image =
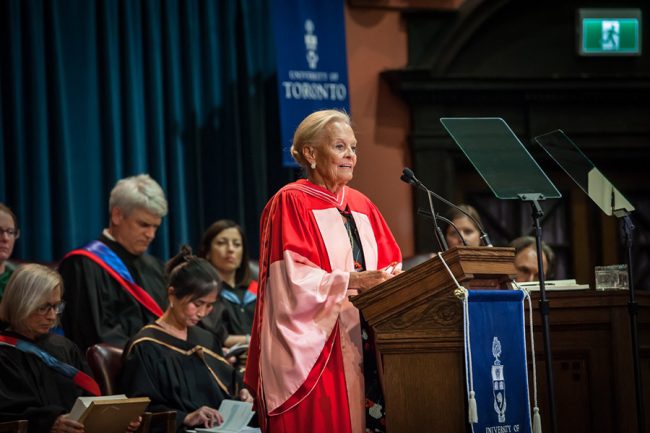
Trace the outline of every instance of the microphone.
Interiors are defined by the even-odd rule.
[[[423,186],[423,184],[416,178],[414,173],[410,168],[406,167],[402,170],[402,174],[400,178],[403,182],[408,183],[412,185],[419,186]]]
[[[403,173],[400,179],[406,183],[413,185],[423,190],[427,193],[431,215],[433,220],[434,230],[434,234],[442,251],[448,251],[448,245],[437,222],[437,215],[434,209],[433,205],[432,196],[432,192],[427,188],[417,179],[412,171],[407,168],[403,168]]]
[[[414,172],[409,167],[404,167],[402,177],[401,175],[401,180],[407,183],[417,186],[422,189],[425,190],[433,196],[445,204],[452,207],[465,215],[473,222],[480,232],[480,238],[484,245],[491,247],[493,246],[487,233],[476,219],[463,209],[427,188],[415,176]]]
[[[463,246],[467,246],[467,243],[462,235],[460,231],[457,227],[452,221],[445,217],[437,213],[436,218],[441,220],[445,223],[452,227],[462,242]],[[421,215],[427,218],[433,219],[432,214],[428,211],[422,208],[418,208],[417,213],[419,215]]]

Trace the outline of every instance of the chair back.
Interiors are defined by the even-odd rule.
[[[92,346],[87,349],[86,354],[87,361],[101,389],[102,395],[114,395],[117,391],[117,382],[119,379],[123,365],[122,360],[123,349],[104,343],[100,343]],[[162,428],[154,431],[162,431],[166,433],[172,433],[176,432],[176,411],[164,411],[155,413],[145,412],[142,416],[142,422],[136,433],[149,433],[152,425],[158,425]]]
[[[122,357],[123,349],[104,343],[99,343],[88,348],[86,352],[86,358],[89,365],[92,370],[96,380],[100,387],[102,395],[114,395],[117,391],[117,381],[120,376],[122,368]]]

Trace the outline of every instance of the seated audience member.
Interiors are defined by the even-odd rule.
[[[177,410],[177,428],[180,433],[187,427],[212,427],[224,421],[217,409],[223,399],[237,398],[252,402],[252,395],[243,387],[241,375],[222,357],[220,342],[209,332],[195,325],[210,312],[217,299],[220,281],[217,271],[205,260],[192,255],[188,247],[183,247],[180,253],[166,264],[169,277],[168,298],[169,304],[163,315],[153,323],[146,326],[132,338],[125,348],[123,374],[121,380],[123,391],[130,396],[148,396],[151,400],[150,411]]]
[[[14,248],[15,242],[19,237],[20,233],[16,216],[8,206],[0,202],[0,300],[2,299],[5,288],[15,267],[7,260],[11,257]]]
[[[514,261],[517,272],[516,282],[523,282],[538,281],[539,277],[539,272],[536,245],[536,239],[531,236],[524,236],[514,239],[509,245],[515,249],[515,257]],[[555,261],[555,255],[551,248],[544,242],[542,243],[544,275],[548,278],[553,272]]]
[[[83,350],[96,343],[108,343],[122,348],[130,337],[145,325],[161,315],[166,301],[163,262],[145,252],[154,238],[163,218],[167,213],[167,203],[162,188],[150,177],[144,174],[119,180],[111,192],[109,203],[109,225],[95,241],[66,255],[59,267],[66,288],[65,299],[67,307],[62,317],[62,323],[65,334]]]
[[[257,297],[257,281],[251,279],[251,272],[247,253],[245,236],[241,227],[232,220],[219,220],[212,224],[203,234],[199,252],[199,256],[209,261],[215,268],[222,281],[222,286],[217,304],[211,313],[201,322],[201,326],[216,334],[224,346],[230,347],[235,344],[247,344],[251,332]]]
[[[38,433],[80,433],[84,432],[84,425],[67,418],[68,414],[79,395],[99,395],[99,387],[93,379],[82,354],[75,344],[66,338],[48,331],[55,325],[64,305],[61,299],[63,288],[60,275],[48,267],[36,264],[18,266],[7,286],[4,298],[0,306],[0,318],[3,323],[0,332],[0,362],[2,369],[0,376],[0,421],[27,419],[29,423],[29,432]],[[133,421],[126,431],[135,431],[139,426],[140,420]]]
[[[449,208],[444,216],[451,221],[463,237],[467,246],[471,246],[476,247],[481,245],[480,231],[473,220],[456,208]],[[448,223],[444,232],[449,249],[457,246],[463,246],[463,243],[455,229]],[[481,219],[475,208],[466,204],[457,205],[474,218],[482,225]]]

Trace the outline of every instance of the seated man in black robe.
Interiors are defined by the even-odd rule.
[[[62,323],[65,334],[83,350],[96,343],[107,343],[121,347],[143,326],[161,315],[166,303],[164,271],[162,261],[145,253],[167,211],[167,202],[160,186],[149,175],[139,175],[120,180],[112,190],[109,202],[109,227],[103,231],[99,239],[66,255],[60,265],[59,270],[63,278],[66,290],[64,296],[67,307],[62,317]]]
[[[84,431],[83,425],[67,417],[77,398],[82,395],[99,395],[99,387],[92,377],[89,369],[81,353],[75,344],[66,338],[49,332],[55,325],[64,305],[61,301],[62,287],[60,275],[55,271],[42,265],[28,264],[17,268],[9,282],[0,309],[0,363],[2,370],[0,377],[0,421],[28,419],[30,433],[79,433]],[[134,420],[126,431],[135,431],[140,424],[139,420]]]
[[[243,387],[242,376],[223,358],[220,343],[213,334],[195,325],[210,312],[217,299],[220,281],[215,269],[205,260],[192,255],[190,249],[186,247],[167,264],[170,272],[168,293],[169,305],[163,316],[137,333],[127,345],[124,351],[124,364],[121,381],[122,390],[129,396],[148,396],[151,400],[150,411],[176,410],[177,416],[177,430],[182,433],[186,427],[212,427],[224,421],[217,409],[223,399],[239,399],[253,402],[249,391]]]

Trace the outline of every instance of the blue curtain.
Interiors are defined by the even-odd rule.
[[[66,252],[95,238],[108,221],[108,197],[113,184],[122,177],[147,172],[166,190],[170,208],[151,251],[165,259],[183,243],[196,244],[203,229],[215,219],[225,217],[240,221],[248,232],[253,252],[257,248],[259,215],[265,202],[278,186],[295,176],[282,167],[275,106],[274,68],[268,5],[268,0],[122,0],[4,0],[0,4],[0,199],[16,211],[22,231],[14,256],[25,260],[56,261]]]

